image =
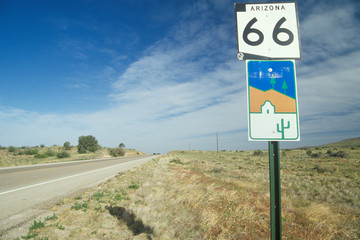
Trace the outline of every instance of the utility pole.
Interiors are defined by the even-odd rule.
[[[217,149],[217,154],[218,152],[218,133],[216,133],[216,137]]]

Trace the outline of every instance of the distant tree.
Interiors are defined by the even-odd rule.
[[[287,91],[288,87],[285,80],[284,81],[282,87],[283,91],[284,89],[284,94],[286,94],[286,89]]]
[[[66,150],[70,150],[71,149],[71,145],[69,141],[67,141],[63,144],[63,148]]]
[[[45,144],[41,144],[40,147],[43,148],[45,147]]]
[[[272,87],[274,90],[274,86],[276,83],[276,81],[274,77],[272,76],[271,80],[270,81],[271,85],[272,83]]]
[[[125,148],[125,144],[124,143],[120,143],[118,147],[121,148]]]
[[[94,152],[99,149],[99,147],[98,142],[94,136],[90,135],[86,136],[80,136],[78,139],[78,144],[77,149],[78,147],[78,153],[86,153],[87,151]]]
[[[15,152],[16,150],[17,149],[13,146],[9,146],[8,148],[8,152]]]

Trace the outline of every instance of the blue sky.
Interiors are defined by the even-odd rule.
[[[247,115],[245,62],[236,60],[237,53],[234,2],[226,0],[194,1],[97,1],[93,0],[51,1],[36,1],[4,0],[0,3],[0,145],[7,146],[61,145],[68,140],[75,146],[80,135],[94,135],[102,146],[113,147],[123,142],[127,147],[150,153],[182,149],[216,150],[216,133],[219,132],[219,147],[226,150],[267,148],[267,142],[247,142]],[[295,147],[321,144],[360,136],[360,89],[359,85],[360,67],[360,3],[354,0],[339,1],[301,0],[298,4],[302,60],[296,60],[301,139],[298,143],[282,143],[280,147]]]

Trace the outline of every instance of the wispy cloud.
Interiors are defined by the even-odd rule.
[[[359,8],[355,7],[359,4],[354,4],[353,1],[339,2],[333,2],[331,3],[318,1],[320,3],[314,3],[306,17],[301,23],[300,27],[301,31],[302,48],[302,52],[305,62],[310,63],[314,61],[332,59],[359,49],[360,41],[360,30],[357,23],[359,22],[358,15]]]
[[[359,91],[358,77],[360,73],[360,30],[357,26],[359,22],[356,7],[349,1],[340,8],[328,6],[328,3],[321,3],[312,8],[313,12],[307,16],[301,24],[303,44],[303,52],[304,59],[298,62],[298,83],[301,120],[302,120],[302,133],[312,133],[316,135],[333,132],[336,137],[336,131],[340,130],[344,132],[354,131],[352,136],[357,136],[360,132],[358,122],[360,118],[360,108],[358,104],[360,102]]]
[[[143,151],[152,152],[164,152],[174,149],[187,149],[191,143],[191,148],[207,150],[215,148],[215,133],[219,132],[222,148],[233,149],[255,148],[264,145],[259,143],[247,144],[247,112],[245,64],[236,60],[236,42],[234,18],[216,17],[214,6],[219,2],[200,1],[190,5],[178,14],[178,20],[167,36],[154,43],[150,44],[138,58],[120,71],[115,64],[102,64],[91,77],[107,86],[109,103],[100,110],[91,112],[83,111],[70,114],[41,114],[13,108],[0,108],[0,124],[4,129],[0,135],[1,144],[31,145],[44,143],[61,144],[66,141],[76,144],[78,136],[92,134],[105,146],[117,146],[120,142]],[[359,20],[351,4],[345,4],[343,8],[333,8],[321,2],[300,23],[301,31],[303,60],[296,61],[299,101],[302,144],[321,142],[345,136],[354,136],[360,133],[359,86],[358,82],[360,59]],[[107,46],[95,51],[109,56],[115,61],[130,60]],[[62,42],[64,50],[72,48],[86,55],[92,46],[83,46],[78,42]],[[79,74],[78,79],[68,83],[67,87],[76,89],[94,87]],[[233,15],[233,8],[228,12]]]

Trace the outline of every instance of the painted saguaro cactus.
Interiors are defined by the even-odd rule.
[[[284,126],[284,120],[282,117],[281,122],[281,130],[279,124],[277,124],[277,132],[281,133],[282,135],[282,139],[286,138],[285,137],[285,129],[291,128],[290,127],[290,121],[287,121],[287,126]]]

